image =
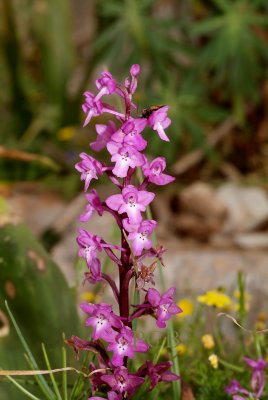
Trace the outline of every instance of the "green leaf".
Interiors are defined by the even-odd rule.
[[[33,366],[34,369],[38,370],[39,368],[37,363],[19,327],[10,309],[9,308],[7,301],[5,301],[5,305],[8,313],[22,345]],[[36,376],[36,379],[42,390],[48,399],[54,399],[54,395],[43,376],[41,374],[40,376]]]
[[[62,381],[63,393],[64,400],[68,400],[67,382],[67,371],[63,371],[62,377]],[[67,366],[67,360],[66,351],[65,347],[62,347],[62,362],[63,368],[66,368]]]
[[[61,355],[59,350],[62,346],[62,333],[69,337],[73,334],[80,334],[80,324],[76,309],[75,292],[69,288],[63,274],[31,232],[24,224],[7,224],[0,226],[0,252],[1,256],[0,269],[0,309],[2,313],[6,313],[8,333],[0,338],[0,359],[5,369],[26,369],[27,365],[23,356],[24,352],[11,321],[4,305],[8,298],[8,306],[12,313],[21,334],[25,338],[32,357],[28,356],[32,363],[31,368],[37,370],[37,365],[43,368],[44,362],[40,345],[44,341],[46,344],[52,365],[59,365],[61,361]],[[0,385],[0,399],[6,400],[5,393],[8,397],[9,385]],[[51,391],[48,386],[47,397],[51,400]],[[70,357],[67,364],[71,364],[75,361]],[[38,377],[39,381],[46,382],[43,377]],[[12,398],[11,393],[8,398]]]
[[[62,400],[59,390],[58,386],[54,377],[54,375],[51,371],[50,376],[51,380],[54,390],[56,397],[58,400]],[[46,364],[48,370],[51,370],[51,366],[49,360],[46,350],[45,346],[42,342],[42,349]]]
[[[29,398],[35,400],[41,400],[41,399],[35,396],[24,388],[23,386],[19,384],[16,380],[9,376],[7,376],[7,379],[11,382],[23,393]]]

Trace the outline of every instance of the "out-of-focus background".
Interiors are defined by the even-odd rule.
[[[109,69],[119,81],[128,76],[131,63],[141,64],[141,73],[135,99],[139,109],[152,105],[169,104],[172,123],[167,132],[171,142],[163,145],[158,136],[152,136],[148,151],[150,156],[162,155],[167,158],[169,172],[178,178],[176,183],[160,190],[153,206],[153,215],[159,220],[158,238],[168,249],[165,275],[168,282],[176,282],[179,293],[200,293],[213,286],[233,286],[237,270],[245,271],[257,303],[261,297],[267,300],[268,198],[267,192],[268,156],[268,0],[101,0],[2,0],[0,4],[0,237],[0,333],[4,340],[10,335],[3,302],[7,298],[12,305],[16,316],[26,333],[29,323],[24,319],[28,309],[34,310],[37,320],[41,313],[49,313],[53,308],[55,327],[58,320],[65,321],[70,336],[72,315],[62,315],[62,309],[66,309],[69,286],[76,287],[83,274],[77,271],[75,238],[78,227],[77,219],[85,204],[81,183],[74,167],[81,151],[89,151],[88,144],[95,137],[94,124],[103,120],[99,117],[82,130],[83,118],[81,107],[84,90],[94,90],[94,81],[103,69]],[[89,230],[114,237],[114,228],[109,218],[92,219]],[[35,344],[42,337],[44,331],[36,329]],[[85,297],[93,289],[79,286]],[[105,197],[107,188],[98,183],[98,188]],[[61,311],[55,311],[54,302],[62,305]],[[52,292],[54,300],[44,308],[44,303],[49,301]],[[67,285],[60,271],[66,276]],[[66,291],[66,300],[61,298]]]

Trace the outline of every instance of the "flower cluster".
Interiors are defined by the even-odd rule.
[[[232,395],[232,399],[235,400],[256,399],[257,400],[261,398],[263,394],[265,385],[265,374],[264,370],[268,364],[264,359],[260,358],[255,361],[247,357],[244,357],[244,360],[252,370],[251,385],[251,391],[248,390],[241,385],[239,381],[235,380],[231,381],[229,386],[225,388],[225,392],[230,395]]]
[[[223,292],[219,290],[212,290],[208,291],[204,294],[197,297],[197,300],[201,303],[209,306],[213,306],[220,309],[225,309],[231,306],[231,298]]]
[[[86,92],[82,108],[86,116],[84,126],[88,124],[92,118],[106,113],[114,117],[106,125],[100,124],[95,125],[97,137],[90,145],[91,149],[97,152],[106,149],[110,156],[111,164],[104,164],[85,152],[80,155],[81,160],[76,165],[76,170],[81,174],[87,203],[85,211],[80,218],[80,222],[87,222],[95,212],[101,217],[105,211],[113,216],[121,232],[121,243],[116,245],[107,243],[104,239],[84,229],[80,230],[77,240],[79,247],[79,256],[85,259],[88,270],[85,274],[86,280],[93,284],[104,281],[110,285],[119,309],[118,315],[110,304],[103,303],[98,304],[86,303],[81,304],[81,309],[89,316],[85,324],[92,329],[91,341],[84,341],[74,336],[69,342],[77,352],[81,350],[92,351],[97,354],[98,365],[90,364],[92,391],[92,400],[101,399],[93,395],[98,391],[111,400],[130,399],[139,387],[149,378],[151,391],[161,381],[172,381],[180,378],[169,370],[172,362],[162,362],[154,365],[149,359],[134,373],[128,371],[128,359],[132,359],[137,352],[146,353],[150,347],[144,341],[135,337],[132,325],[134,319],[147,315],[154,317],[159,328],[165,328],[170,317],[183,311],[175,304],[173,299],[175,288],[171,288],[161,295],[155,288],[145,288],[149,284],[154,284],[154,272],[157,259],[162,263],[162,255],[164,251],[163,247],[153,248],[151,236],[157,225],[156,221],[146,218],[146,208],[154,200],[155,194],[147,189],[150,184],[165,185],[173,181],[173,177],[164,173],[166,162],[162,156],[149,161],[143,153],[148,144],[143,135],[146,126],[156,131],[162,140],[169,141],[165,131],[172,121],[167,117],[168,106],[159,106],[149,110],[140,117],[132,117],[131,111],[137,109],[132,99],[137,86],[137,78],[141,68],[136,64],[130,68],[131,79],[126,78],[123,85],[117,83],[109,72],[103,72],[100,78],[96,80],[97,94]],[[119,191],[102,201],[96,189],[89,190],[92,180],[98,180],[105,173]],[[99,256],[101,252],[105,252],[118,268],[119,278],[119,286],[110,275],[103,272]],[[142,290],[145,295],[142,303],[132,305],[134,311],[130,314],[129,287],[131,280],[135,280],[136,290]],[[124,106],[124,114],[102,100],[103,96],[118,95]],[[143,172],[143,179],[137,184],[135,173],[138,167]],[[155,258],[149,266],[144,265],[144,258]]]

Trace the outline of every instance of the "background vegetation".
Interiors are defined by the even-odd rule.
[[[148,105],[169,104],[173,122],[170,132],[172,142],[165,151],[170,163],[174,164],[184,153],[196,148],[203,148],[216,175],[223,159],[229,161],[240,171],[247,174],[257,167],[264,168],[263,152],[267,145],[267,76],[268,8],[266,0],[212,0],[208,1],[134,0],[73,1],[69,0],[3,0],[0,6],[0,35],[1,39],[0,60],[1,106],[0,117],[0,142],[8,149],[15,149],[47,156],[57,164],[62,174],[69,173],[80,149],[88,140],[87,135],[94,129],[80,130],[82,93],[91,88],[99,68],[108,68],[118,77],[128,75],[129,66],[135,62],[142,64],[142,72],[138,94],[136,98],[140,109]],[[31,179],[45,175],[49,170],[59,172],[55,164],[37,158],[24,168],[7,155],[3,154],[0,171],[2,179]],[[230,118],[233,122],[230,138],[216,150],[210,141],[211,131]],[[157,155],[159,143],[156,139],[150,150]]]

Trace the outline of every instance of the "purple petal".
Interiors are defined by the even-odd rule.
[[[117,394],[117,393],[113,391],[109,391],[111,392],[108,392],[108,400],[121,400],[123,399],[121,394]]]
[[[140,225],[138,224],[134,224],[129,221],[129,218],[125,218],[123,221],[123,225],[124,229],[128,232],[135,232],[135,233],[137,232]]]
[[[117,154],[121,146],[121,144],[119,143],[113,142],[115,141],[109,141],[107,144],[107,149],[111,155]]]
[[[103,375],[101,378],[101,380],[108,384],[112,389],[117,383],[116,379],[114,375]]]
[[[153,288],[149,288],[148,291],[147,296],[148,300],[153,307],[157,307],[159,304],[161,299],[161,295],[160,294],[157,290]]]
[[[107,198],[106,203],[112,210],[118,211],[118,210],[122,204],[124,204],[123,198],[121,194],[116,194],[118,195],[113,195]]]
[[[121,355],[119,353],[115,352],[114,353],[111,361],[114,366],[119,366],[119,367],[123,365],[123,361],[124,357],[125,354]],[[109,350],[110,345],[109,345],[107,349]]]
[[[139,352],[146,352],[150,349],[149,348],[148,344],[143,341],[143,340],[136,338],[135,342],[136,346],[135,345],[135,350]]]
[[[133,240],[132,246],[133,252],[135,256],[140,256],[143,250],[144,249],[148,250],[149,249],[152,247],[152,241],[147,238],[140,238],[140,234],[134,233],[130,233],[128,237],[131,240]]]
[[[90,219],[94,212],[95,211],[93,207],[89,204],[86,207],[86,211],[82,214],[81,214],[79,218],[80,222],[86,222]]]
[[[96,309],[96,305],[91,303],[81,303],[80,306],[81,310],[88,314],[93,314]]]
[[[163,174],[156,176],[151,175],[149,179],[149,181],[156,184],[157,185],[165,185],[170,183],[174,181],[175,179],[175,178],[169,175],[161,173]]]
[[[174,287],[169,288],[163,295],[163,298],[173,298],[174,294],[176,290],[176,288]]]
[[[169,382],[177,380],[180,380],[180,376],[176,375],[178,374],[173,373],[170,371],[166,371],[162,373],[161,378],[162,381]]]
[[[103,400],[106,398],[95,396],[88,398],[88,400]]]
[[[168,309],[168,312],[173,315],[175,315],[179,313],[182,313],[183,311],[182,309],[175,304],[171,304]]]
[[[91,143],[90,146],[94,151],[99,151],[106,147],[107,144],[111,139],[112,134],[117,130],[115,123],[113,121],[109,121],[108,124],[109,125],[97,124],[95,127],[98,135],[97,136],[96,141]]]
[[[157,122],[155,126],[155,131],[156,129],[158,133],[160,138],[164,141],[170,142],[168,141],[170,141],[163,128],[162,124],[159,122]]]
[[[146,206],[152,202],[155,196],[155,194],[151,192],[143,191],[139,191],[138,194],[138,202],[143,205]]]
[[[111,161],[116,163],[115,166],[112,171],[114,174],[115,175],[120,178],[125,178],[127,175],[129,167],[133,167],[134,168],[136,166],[130,158],[131,157],[125,157],[119,154],[114,154],[111,159]]]

